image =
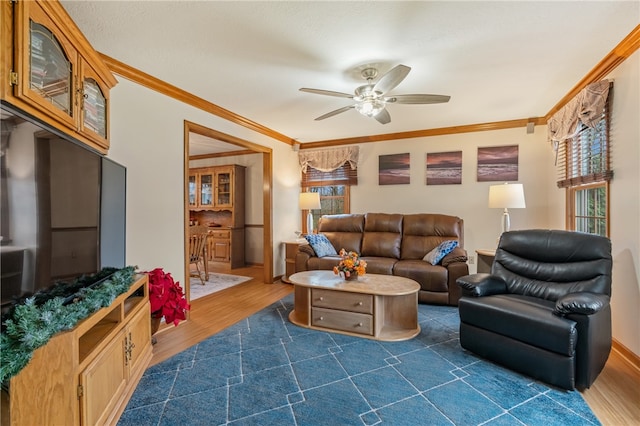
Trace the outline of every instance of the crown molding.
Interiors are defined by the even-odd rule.
[[[572,99],[581,90],[588,85],[604,78],[629,57],[640,47],[640,25],[638,25],[543,117],[528,118],[504,121],[445,127],[393,133],[299,143],[294,139],[250,120],[163,81],[99,52],[99,55],[112,72],[134,82],[222,118],[292,146],[299,145],[299,149],[310,149],[343,145],[425,137],[525,127],[531,122],[537,125],[545,125],[551,116]]]
[[[640,25],[638,25],[610,52],[575,86],[545,115],[545,123],[558,111],[579,93],[583,88],[592,83],[602,80],[618,66],[634,53],[640,46]]]
[[[115,74],[160,93],[242,126],[272,138],[291,145],[295,143],[293,139],[230,111],[199,97],[121,62],[102,53],[99,54],[102,60],[111,70]]]

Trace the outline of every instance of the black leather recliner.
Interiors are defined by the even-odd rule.
[[[532,377],[564,389],[589,388],[605,365],[611,349],[611,313],[610,306],[612,261],[610,240],[604,237],[582,233],[554,230],[525,230],[502,233],[490,274],[483,273],[464,276],[456,280],[463,293],[459,304],[461,346],[485,358]]]

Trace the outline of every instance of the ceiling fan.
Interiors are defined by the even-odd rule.
[[[374,85],[373,80],[378,76],[378,70],[372,67],[366,68],[361,72],[362,77],[367,80],[367,84],[357,87],[353,95],[345,93],[319,89],[303,88],[298,89],[305,92],[323,95],[353,99],[355,103],[335,110],[320,116],[314,120],[318,121],[331,117],[354,108],[361,114],[375,119],[382,124],[388,124],[391,120],[390,115],[386,108],[387,104],[397,103],[402,104],[425,104],[444,103],[449,101],[450,97],[445,95],[421,94],[387,95],[387,93],[401,83],[411,70],[408,66],[398,65],[382,76]]]

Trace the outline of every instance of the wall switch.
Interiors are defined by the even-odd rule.
[[[475,257],[473,255],[469,255],[471,256],[468,256],[468,263],[471,264],[475,264]]]

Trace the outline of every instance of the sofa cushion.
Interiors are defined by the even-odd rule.
[[[401,260],[395,263],[393,270],[393,275],[400,276],[412,279],[420,284],[422,290],[433,292],[449,292],[448,281],[448,272],[446,268],[435,264],[435,266],[421,260]]]
[[[574,356],[577,340],[577,329],[574,321],[553,314],[556,303],[539,298],[512,294],[481,297],[462,297],[459,301],[459,312],[461,321],[492,332],[544,349],[567,356]]]
[[[373,257],[386,257],[396,259],[400,258],[400,250],[402,235],[402,226],[403,216],[399,214],[369,213],[365,215],[365,230],[362,242],[362,256]]]
[[[321,234],[307,234],[305,238],[314,251],[317,257],[321,257],[337,255],[337,251],[325,235]]]
[[[338,265],[341,259],[341,256],[327,256],[323,257],[312,257],[307,260],[306,266],[307,270],[332,270],[334,266]]]
[[[423,260],[435,265],[439,264],[444,257],[451,252],[458,246],[458,242],[455,240],[448,240],[439,244],[439,245],[424,256]]]
[[[366,261],[367,263],[366,273],[381,274],[388,275],[392,275],[393,273],[394,266],[397,260],[393,258],[381,257],[361,257],[361,259]]]

